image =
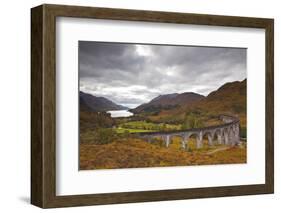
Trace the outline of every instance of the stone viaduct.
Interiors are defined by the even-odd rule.
[[[214,139],[217,138],[218,143],[227,145],[232,146],[238,145],[240,142],[239,119],[235,117],[226,115],[222,115],[218,117],[223,121],[223,124],[201,128],[197,128],[182,130],[173,131],[165,132],[149,132],[137,133],[137,136],[145,139],[150,142],[153,138],[161,138],[164,140],[166,147],[169,147],[172,137],[177,136],[182,138],[181,142],[181,146],[184,150],[188,148],[189,142],[190,137],[195,136],[196,138],[196,148],[203,148],[203,138],[204,136],[208,138],[208,145],[212,146],[214,143]]]

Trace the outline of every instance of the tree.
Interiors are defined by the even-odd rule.
[[[110,128],[106,129],[108,128],[100,128],[95,131],[94,138],[94,143],[97,144],[107,144],[113,142],[117,137],[117,136],[114,130]]]
[[[202,120],[192,113],[188,114],[187,112],[186,114],[182,125],[182,129],[197,128],[202,128],[204,126]]]

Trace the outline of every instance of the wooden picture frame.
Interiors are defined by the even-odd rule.
[[[45,4],[31,9],[31,115],[31,199],[31,204],[45,208],[108,204],[142,202],[186,199],[259,194],[274,193],[274,30],[274,19],[208,15],[133,10],[85,7],[75,6],[53,5]],[[169,23],[237,27],[258,28],[265,29],[266,41],[265,59],[266,63],[266,133],[266,151],[265,184],[251,185],[211,187],[205,188],[178,189],[151,191],[140,191],[116,193],[112,193],[60,196],[56,196],[56,66],[56,17],[88,18],[118,20]]]

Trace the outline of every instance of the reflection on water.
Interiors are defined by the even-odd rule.
[[[129,110],[116,110],[114,111],[108,111],[106,112],[110,113],[112,118],[121,117],[128,117],[133,115],[133,113],[128,111]]]

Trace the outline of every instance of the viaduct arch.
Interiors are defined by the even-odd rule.
[[[214,145],[214,140],[216,136],[219,144],[223,144],[231,146],[239,145],[240,141],[240,122],[238,118],[232,116],[226,115],[222,115],[218,118],[223,121],[223,124],[201,128],[197,128],[182,130],[173,131],[165,132],[151,132],[137,133],[136,135],[149,141],[154,138],[161,137],[164,141],[166,147],[169,147],[172,137],[177,136],[181,137],[181,146],[184,150],[188,148],[189,142],[191,136],[196,136],[196,148],[203,148],[203,137],[207,135],[208,141],[208,145],[210,146]]]

